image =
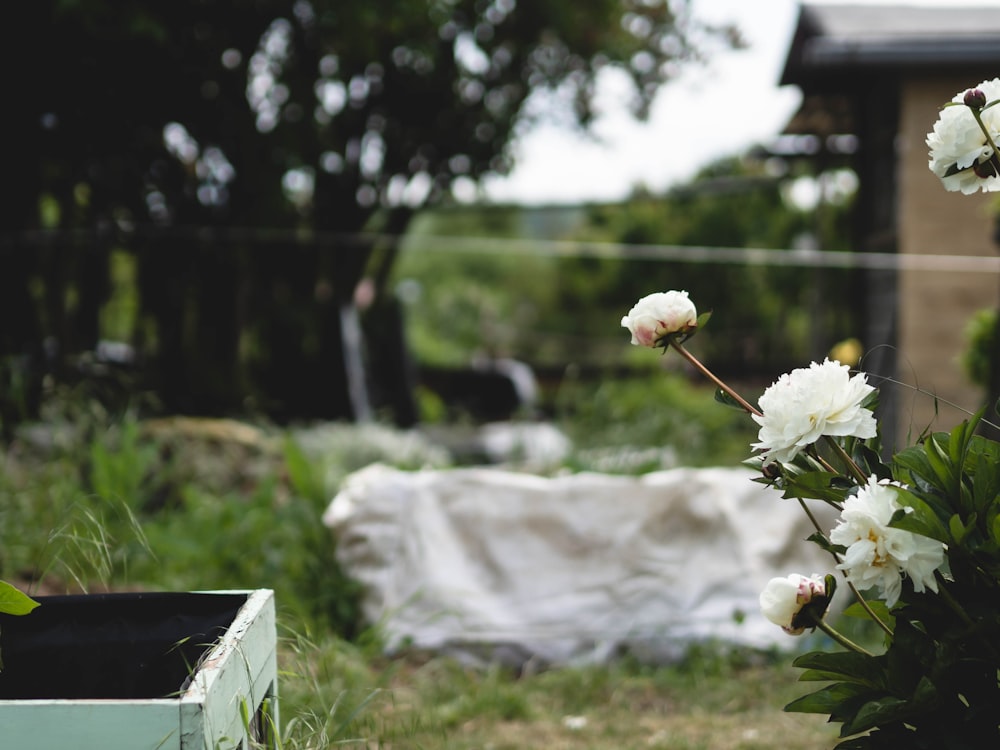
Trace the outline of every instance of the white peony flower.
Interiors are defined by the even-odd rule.
[[[984,191],[1000,191],[1000,177],[988,162],[997,158],[969,107],[964,104],[967,91],[953,96],[954,106],[945,106],[942,110],[932,132],[927,135],[926,143],[930,150],[929,169],[940,178],[946,190],[971,194],[980,189]],[[1000,134],[1000,105],[981,111],[981,117],[995,145]],[[984,95],[986,103],[1000,99],[1000,78],[981,82],[976,88]]]
[[[797,635],[805,631],[805,627],[792,624],[803,607],[818,596],[826,596],[824,579],[820,576],[805,577],[796,573],[783,578],[779,577],[771,579],[759,596],[760,609],[766,618],[790,634]]]
[[[845,571],[848,579],[860,590],[878,587],[887,606],[892,607],[899,599],[904,574],[910,578],[916,591],[921,592],[928,588],[937,593],[935,573],[945,561],[945,546],[942,542],[901,529],[892,528],[888,525],[894,513],[901,508],[895,488],[901,485],[872,477],[856,496],[850,497],[845,501],[840,520],[829,536],[831,542],[847,547],[839,568]]]
[[[827,359],[821,364],[813,363],[807,368],[799,368],[783,375],[764,391],[758,402],[762,415],[751,415],[760,426],[758,441],[752,447],[763,452],[763,462],[789,462],[802,450],[824,436],[851,436],[866,439],[877,435],[877,423],[872,412],[861,404],[873,390],[862,373],[850,376],[848,366]]]
[[[648,295],[640,299],[627,315],[622,318],[621,325],[631,331],[631,344],[649,347],[655,347],[659,339],[668,334],[690,331],[697,326],[697,311],[695,305],[689,300],[687,291],[668,291]]]

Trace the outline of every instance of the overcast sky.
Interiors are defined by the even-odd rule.
[[[516,143],[517,166],[509,177],[486,183],[487,197],[497,202],[546,203],[617,200],[625,197],[637,183],[658,191],[688,180],[697,170],[718,158],[738,154],[754,144],[767,141],[779,133],[797,108],[801,96],[797,88],[777,86],[798,14],[798,0],[693,0],[693,14],[707,21],[735,23],[749,44],[749,49],[714,55],[705,65],[690,66],[682,76],[666,85],[657,97],[648,124],[635,123],[625,112],[626,95],[619,79],[607,77],[599,101],[601,113],[594,130],[600,141],[589,140],[554,124],[539,126]],[[840,2],[952,6],[995,4],[996,0],[836,0]]]

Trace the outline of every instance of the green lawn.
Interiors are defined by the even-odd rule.
[[[562,668],[518,676],[499,668],[470,668],[443,657],[365,658],[361,651],[342,643],[328,642],[324,645],[289,645],[283,650],[285,674],[281,687],[286,747],[319,749],[339,742],[350,748],[445,748],[459,750],[522,750],[529,748],[592,750],[655,748],[674,750],[814,750],[834,747],[837,730],[822,716],[784,713],[781,707],[804,691],[787,656],[749,654],[721,657],[710,652],[694,655],[682,664],[665,667],[642,667],[626,662],[604,667]]]
[[[0,453],[0,577],[41,593],[110,589],[176,590],[268,587],[276,590],[282,641],[280,687],[283,748],[320,750],[332,747],[487,749],[631,748],[810,749],[834,746],[835,730],[822,717],[782,713],[782,706],[803,692],[789,655],[733,654],[705,648],[677,666],[654,668],[625,661],[606,667],[528,671],[518,676],[497,668],[468,668],[446,658],[411,654],[393,659],[384,658],[358,618],[357,586],[337,569],[333,540],[319,518],[345,475],[378,459],[410,468],[442,460],[438,451],[421,449],[411,439],[372,427],[331,426],[318,442],[292,440],[286,429],[224,421],[143,421],[128,415],[113,418],[84,403],[46,413],[46,422],[24,428]],[[561,393],[558,422],[584,449],[570,458],[568,469],[586,469],[587,451],[678,446],[675,455],[687,465],[732,464],[744,455],[749,433],[744,417],[714,402],[710,390],[690,388],[683,379],[655,374],[645,383],[569,384]]]

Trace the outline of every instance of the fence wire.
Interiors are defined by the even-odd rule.
[[[295,229],[184,227],[135,229],[114,238],[87,230],[74,232],[33,231],[0,235],[0,248],[58,245],[61,241],[78,245],[89,242],[128,246],[128,236],[150,237],[202,244],[228,243],[282,248],[311,247],[338,249],[380,246],[397,246],[409,251],[484,254],[514,254],[566,258],[593,258],[764,266],[972,273],[1000,273],[1000,257],[982,255],[922,254],[794,249],[655,244],[632,244],[613,242],[421,234],[395,235],[362,232],[354,233],[304,231]]]

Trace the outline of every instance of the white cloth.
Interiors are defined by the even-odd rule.
[[[758,595],[771,577],[797,572],[807,575],[832,571],[833,559],[805,539],[815,531],[797,502],[750,480],[755,474],[742,468],[674,469],[636,477],[583,473],[549,478],[489,468],[472,468],[405,472],[375,464],[349,476],[323,517],[336,536],[339,563],[364,586],[363,615],[382,628],[390,651],[407,644],[419,648],[515,662],[536,659],[548,664],[599,662],[628,650],[646,661],[667,661],[680,655],[690,642],[712,639],[753,646],[790,645],[790,638],[759,614]],[[828,530],[833,524],[832,510],[821,504],[813,509]]]

